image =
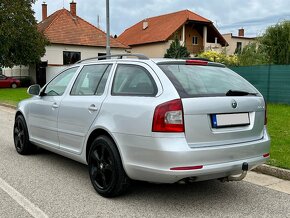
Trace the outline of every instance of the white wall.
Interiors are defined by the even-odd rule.
[[[106,48],[104,47],[81,46],[67,45],[57,44],[53,44],[51,45],[46,47],[46,54],[40,59],[43,61],[48,61],[48,65],[63,65],[63,51],[81,52],[81,59],[84,59],[98,56],[98,53],[106,53]],[[111,48],[111,53],[113,54],[126,53],[125,49],[115,48]]]
[[[2,68],[2,74],[10,77],[12,76],[13,78],[13,76],[17,77],[24,76],[29,76],[29,68],[25,66],[16,66],[12,68]]]
[[[253,42],[257,41],[253,38],[241,37],[232,37],[232,34],[230,33],[228,34],[223,34],[223,36],[228,43],[230,45],[226,47],[226,53],[230,55],[235,53],[236,48],[237,46],[237,42],[241,42],[242,44],[242,49],[247,45],[252,42]]]
[[[64,66],[50,66],[46,67],[46,82],[48,82],[57,75],[64,69],[67,67]]]
[[[136,53],[143,54],[150,58],[163,58],[166,51],[170,46],[171,40],[167,41],[169,42],[152,43],[141,45],[132,46],[131,53]]]

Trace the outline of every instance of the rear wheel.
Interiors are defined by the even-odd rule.
[[[24,117],[21,115],[20,115],[16,117],[14,125],[14,129],[13,134],[14,138],[14,142],[16,150],[19,154],[24,155],[32,153],[34,150],[35,152],[35,146],[31,144],[29,140],[29,136],[27,126]]]
[[[128,189],[129,185],[129,179],[126,174],[123,168],[120,156],[115,144],[109,137],[105,136],[100,136],[95,139],[92,144],[89,154],[88,161],[89,173],[92,184],[95,189],[101,196],[106,197],[114,197],[122,194]]]
[[[12,83],[11,86],[13,88],[17,88],[17,84],[16,83]]]

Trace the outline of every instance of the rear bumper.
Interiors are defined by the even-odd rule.
[[[147,181],[159,183],[173,183],[185,178],[192,177],[197,181],[219,178],[238,174],[242,172],[242,163],[247,162],[249,166],[249,170],[254,168],[259,165],[265,163],[269,157],[263,157],[263,155],[269,153],[270,147],[270,139],[265,128],[263,139],[256,141],[220,146],[197,148],[190,148],[187,143],[184,137],[159,138],[155,137],[130,136],[119,134],[114,135],[118,143],[125,171],[131,179]],[[190,170],[171,170],[169,169],[175,167],[194,166],[199,166],[202,165],[202,169]],[[126,141],[126,143],[121,143]]]
[[[129,177],[133,179],[146,181],[158,183],[174,183],[179,181],[183,179],[193,177],[194,181],[200,181],[214,179],[223,178],[232,175],[236,175],[242,173],[242,163],[247,162],[249,166],[249,170],[254,168],[266,162],[267,158],[259,157],[255,157],[257,158],[253,158],[236,161],[211,165],[206,165],[201,169],[197,170],[179,171],[161,170],[154,168],[148,168],[140,166],[133,165],[129,166],[130,171]]]

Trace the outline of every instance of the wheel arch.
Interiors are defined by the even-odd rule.
[[[23,112],[22,114],[22,112],[18,110],[15,115],[15,120],[19,115],[20,117],[20,115],[24,117],[25,121],[26,121],[24,114]]]
[[[101,128],[98,128],[96,129],[90,133],[90,137],[89,135],[86,145],[86,161],[88,164],[88,157],[89,153],[93,140],[99,136],[104,135],[108,137],[113,141],[120,156],[123,167],[124,169],[124,165],[122,155],[119,148],[117,143],[113,136],[106,130]]]

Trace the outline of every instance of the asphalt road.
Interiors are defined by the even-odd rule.
[[[172,185],[140,183],[136,183],[127,195],[113,199],[106,199],[99,196],[91,186],[86,166],[46,151],[42,151],[38,154],[27,156],[20,156],[15,151],[12,138],[12,131],[14,116],[14,110],[0,107],[0,217],[6,218],[13,217],[117,217],[233,217],[290,217],[290,195],[246,182],[240,182],[222,183],[218,181],[201,182],[188,185]]]

